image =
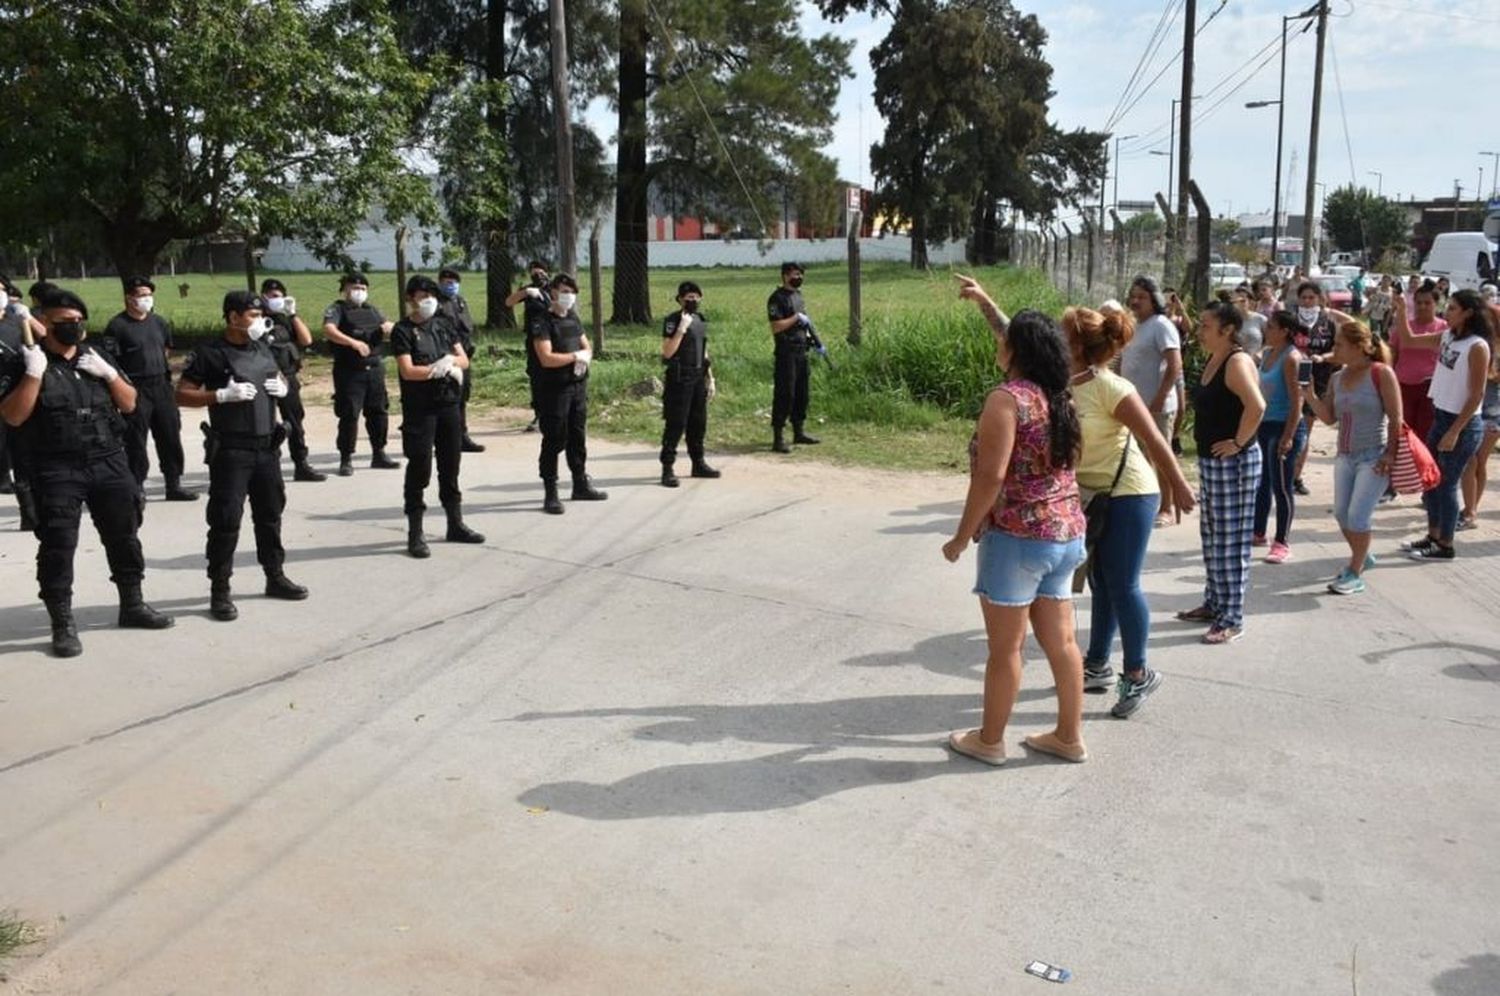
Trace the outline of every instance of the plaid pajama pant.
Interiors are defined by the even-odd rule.
[[[1233,457],[1221,459],[1210,457],[1199,459],[1201,498],[1199,512],[1201,544],[1206,573],[1204,604],[1213,611],[1217,628],[1242,627],[1245,595],[1249,580],[1255,500],[1262,471],[1262,453],[1257,443]]]

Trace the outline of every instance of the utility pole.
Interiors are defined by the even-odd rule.
[[[1191,175],[1191,136],[1192,96],[1197,22],[1196,12],[1197,6],[1196,0],[1185,0],[1181,94],[1179,100],[1181,119],[1179,135],[1178,179],[1177,184],[1177,222],[1175,229],[1178,239],[1185,239],[1187,227],[1188,186]],[[1170,271],[1163,276],[1168,283],[1175,281],[1175,276]]]
[[[1500,192],[1500,152],[1492,151],[1480,151],[1479,156],[1489,156],[1493,158],[1491,199],[1495,199]]]
[[[1322,91],[1322,86],[1328,15],[1328,0],[1319,0],[1317,7],[1316,50],[1311,111],[1306,190],[1305,195],[1305,233],[1302,264],[1304,274],[1310,275],[1313,271],[1315,234],[1313,230],[1317,175],[1318,148]]]
[[[1452,231],[1457,232],[1459,228],[1459,222],[1461,207],[1461,191],[1462,189],[1460,180],[1455,179],[1454,184],[1454,213],[1452,227]]]
[[[1381,197],[1383,194],[1383,174],[1381,171],[1371,170],[1367,170],[1368,174],[1377,176],[1377,198]]]
[[[557,230],[560,272],[577,275],[577,230],[568,79],[568,54],[565,21],[565,0],[550,0],[552,90],[556,144],[558,189],[557,196]]]

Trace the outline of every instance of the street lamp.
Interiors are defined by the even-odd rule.
[[[1168,186],[1170,191],[1172,184],[1172,175],[1171,171],[1172,161],[1172,152],[1161,150],[1149,150],[1148,154],[1152,156],[1165,157],[1169,159],[1168,170],[1169,168],[1169,181]]]
[[[1115,148],[1114,157],[1115,166],[1114,205],[1118,209],[1118,181],[1119,149],[1121,142],[1138,137],[1134,134],[1114,137]],[[1101,182],[1099,213],[1099,230],[1102,234],[1106,230],[1105,201],[1104,183]],[[1108,160],[1105,165],[1105,181],[1109,175],[1109,165]]]
[[[1479,156],[1491,156],[1494,160],[1494,168],[1492,171],[1492,185],[1491,198],[1495,199],[1500,191],[1500,152],[1486,151],[1480,151]]]
[[[1383,173],[1375,170],[1367,170],[1367,174],[1374,175],[1377,177],[1377,197],[1381,197],[1383,192]]]

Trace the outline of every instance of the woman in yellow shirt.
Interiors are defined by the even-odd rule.
[[[1175,507],[1188,512],[1194,507],[1194,495],[1162,433],[1132,383],[1108,368],[1135,333],[1133,320],[1124,310],[1073,308],[1064,313],[1061,323],[1071,351],[1074,374],[1071,388],[1082,429],[1082,451],[1075,471],[1086,507],[1092,493],[1109,493],[1103,531],[1093,549],[1088,576],[1092,593],[1090,637],[1084,661],[1086,690],[1105,690],[1116,682],[1109,658],[1117,630],[1121,636],[1125,668],[1112,714],[1120,719],[1130,716],[1161,683],[1161,676],[1145,663],[1150,611],[1139,582],[1159,500],[1156,468],[1162,468],[1173,493]]]

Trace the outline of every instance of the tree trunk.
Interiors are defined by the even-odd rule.
[[[253,239],[247,235],[244,240],[243,251],[243,257],[248,290],[252,293],[256,292],[257,270]]]
[[[405,285],[407,278],[407,257],[406,253],[409,236],[409,230],[406,225],[401,225],[396,228],[395,239],[396,283],[397,285],[395,314],[400,315],[405,313]]]
[[[612,324],[651,323],[651,312],[648,278],[648,246],[649,180],[647,172],[647,5],[645,0],[621,0],[618,84],[618,135],[614,278]]]
[[[101,242],[118,276],[123,279],[133,275],[154,275],[157,259],[171,238],[158,235],[151,227],[128,220],[107,223],[101,230]],[[211,262],[212,254],[210,245],[209,256]]]
[[[913,217],[911,241],[910,262],[911,268],[926,271],[929,267],[929,263],[927,243],[927,221],[925,211],[920,211]]]
[[[509,249],[510,219],[502,215],[486,220],[484,225],[486,284],[487,297],[484,325],[491,328],[514,328],[516,323],[513,311],[503,304],[510,291],[513,272],[513,260]],[[506,0],[486,0],[486,75],[491,82],[506,79],[505,60]],[[493,133],[506,135],[506,118],[503,104],[496,103],[486,108],[486,123]]]

